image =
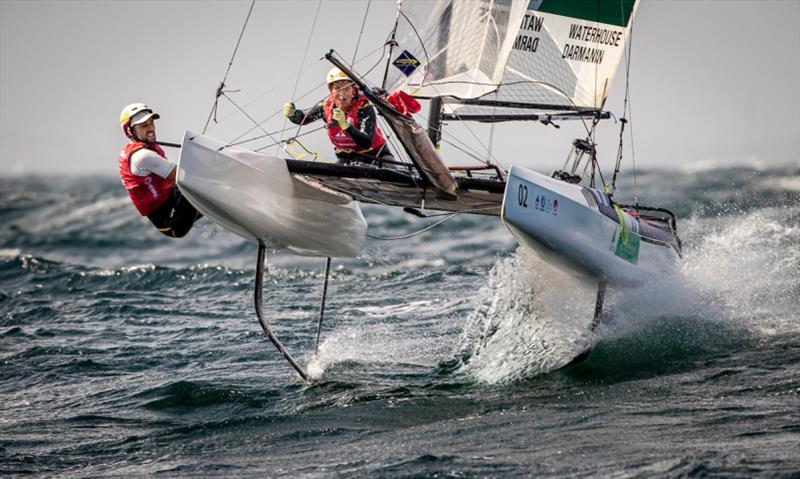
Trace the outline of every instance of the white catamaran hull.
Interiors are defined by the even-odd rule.
[[[518,166],[512,166],[508,177],[501,215],[505,224],[521,244],[535,251],[546,261],[580,276],[619,285],[634,286],[642,284],[650,277],[671,272],[680,255],[671,242],[661,240],[668,239],[667,233],[641,221],[627,212],[616,209],[617,221],[602,213],[598,202],[605,202],[606,211],[614,211],[607,197],[599,191],[564,182]],[[661,239],[640,235],[641,227],[661,234]],[[620,228],[620,220],[626,225]]]
[[[284,159],[237,148],[227,147],[217,140],[187,131],[182,144],[177,177],[177,184],[181,191],[198,210],[211,220],[246,239],[301,255],[339,257],[354,257],[360,253],[364,245],[367,225],[358,204],[349,196],[299,180],[289,172]]]

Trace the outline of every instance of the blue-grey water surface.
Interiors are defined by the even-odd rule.
[[[795,169],[729,169],[696,173],[650,171],[639,174],[640,200],[675,209],[685,248],[680,272],[634,290],[609,290],[603,324],[594,338],[587,333],[595,291],[521,250],[497,218],[460,215],[427,233],[401,241],[371,241],[357,259],[334,260],[320,354],[312,354],[325,260],[268,252],[269,275],[264,288],[265,313],[283,341],[317,379],[310,386],[300,381],[266,339],[252,309],[256,247],[203,219],[183,241],[164,238],[135,212],[118,180],[103,177],[76,179],[33,177],[0,179],[0,475],[66,477],[540,477],[589,476],[612,477],[798,477],[800,473],[800,176]],[[433,222],[379,206],[364,207],[371,234],[397,237]],[[560,368],[589,343],[597,343],[587,362]]]

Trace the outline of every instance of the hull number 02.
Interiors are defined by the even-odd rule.
[[[518,204],[524,208],[527,208],[528,189],[526,185],[522,184],[519,185],[518,194]]]

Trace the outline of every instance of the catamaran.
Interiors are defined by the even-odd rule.
[[[596,0],[576,2],[545,0],[406,0],[398,2],[397,17],[389,42],[386,68],[381,85],[372,85],[331,50],[324,57],[342,70],[370,100],[398,143],[404,159],[399,164],[381,165],[379,157],[343,165],[262,154],[188,130],[181,145],[177,184],[185,196],[209,219],[258,245],[255,299],[257,316],[267,336],[306,382],[311,377],[282,345],[262,314],[261,295],[265,250],[272,248],[300,255],[328,257],[328,271],[331,257],[355,257],[362,251],[368,226],[358,203],[371,203],[401,208],[423,217],[430,210],[499,216],[517,241],[553,265],[597,283],[596,305],[590,326],[593,331],[601,320],[606,287],[638,285],[673,268],[682,253],[674,214],[664,209],[615,202],[616,178],[620,169],[625,118],[621,115],[620,144],[611,183],[601,175],[594,138],[596,125],[612,116],[603,108],[626,47],[638,5],[635,0]],[[570,120],[584,123],[587,135],[570,143],[570,154],[563,168],[548,176],[516,164],[507,169],[491,161],[479,166],[448,166],[438,155],[444,123],[531,121],[551,125]],[[425,128],[386,94],[398,91],[429,103],[429,117]],[[324,300],[317,332],[317,344],[324,310]]]

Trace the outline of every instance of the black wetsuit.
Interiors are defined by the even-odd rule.
[[[377,127],[377,116],[374,108],[370,105],[367,109],[362,107],[358,110],[357,125],[351,125],[349,129],[344,130],[358,147],[368,151],[373,142]],[[370,157],[377,157],[381,159],[393,161],[394,158],[385,143],[376,151],[357,152],[335,151],[340,164],[345,164],[355,161],[366,163],[375,163]],[[320,102],[306,112],[297,109],[289,119],[293,124],[304,125],[324,118],[324,102]]]
[[[147,217],[162,234],[175,238],[181,238],[186,235],[196,221],[202,217],[203,215],[197,211],[181,193],[176,184],[173,188],[169,198],[160,206]]]

